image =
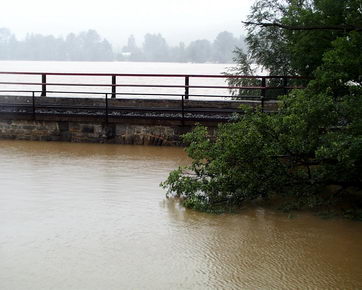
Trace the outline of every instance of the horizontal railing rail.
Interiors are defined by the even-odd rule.
[[[230,75],[222,74],[218,75],[210,74],[133,74],[111,73],[70,73],[48,72],[1,72],[0,70],[0,74],[27,75],[38,75],[61,76],[118,76],[123,77],[121,76],[128,77],[172,77],[176,78],[180,77],[183,78],[187,77],[198,78],[227,78],[250,79],[255,79],[264,78],[268,79],[277,78],[300,79],[308,79],[308,78],[301,76],[272,75],[268,76],[269,75]]]
[[[43,83],[21,82],[0,82],[0,85],[37,85],[41,86],[45,85],[50,86],[67,86],[90,87],[131,87],[154,88],[186,88],[184,87],[199,89],[231,89],[229,90],[236,89],[256,90],[265,89],[279,89],[283,88],[288,89],[300,89],[304,87],[300,86],[223,86],[193,85],[186,86],[182,85],[159,85],[145,84],[141,85],[137,84],[114,84],[116,85],[108,84],[104,84],[98,83],[94,84],[80,83]]]
[[[186,112],[196,112],[195,107],[191,110],[185,106],[185,101],[191,97],[200,100],[218,99],[223,100],[238,100],[259,101],[263,111],[265,101],[275,99],[277,95],[286,94],[291,90],[304,88],[308,79],[300,76],[276,76],[259,75],[255,76],[190,74],[133,74],[111,73],[80,73],[46,72],[0,72],[0,95],[8,95],[19,96],[23,94],[32,96],[32,115],[40,114],[36,109],[40,107],[35,101],[37,94],[42,97],[53,96],[79,96],[83,95],[92,96],[104,96],[105,104],[104,108],[107,122],[110,116],[110,110],[117,111],[128,111],[130,108],[109,108],[108,102],[109,96],[113,99],[120,98],[146,98],[155,97],[163,99],[176,98],[180,101],[180,109],[172,110],[164,108],[163,112],[173,111],[176,115],[180,112],[182,121],[184,121]],[[163,111],[155,108],[133,107],[133,111]],[[40,76],[39,81],[28,81],[26,76]],[[239,112],[239,109],[224,109],[225,113]],[[194,80],[207,80],[207,84],[193,83]],[[96,77],[109,77],[109,81],[96,79]],[[233,79],[233,85],[229,85],[225,82],[229,79]],[[149,82],[149,78],[156,78],[158,83]],[[240,85],[234,82],[237,78],[241,80]],[[210,110],[221,114],[222,110]],[[173,80],[182,80],[182,85]],[[243,84],[244,80],[250,80],[250,83]],[[13,105],[21,108],[21,103]],[[61,77],[61,80],[54,80],[55,77]],[[72,109],[76,110],[77,106],[73,105]],[[71,81],[66,80],[73,77]],[[200,111],[207,112],[200,108]],[[224,80],[224,84],[219,80]]]

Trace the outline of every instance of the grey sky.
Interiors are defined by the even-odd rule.
[[[226,30],[238,35],[243,34],[241,22],[248,14],[250,6],[255,0],[184,0],[180,1],[174,0],[133,0],[129,1],[115,0],[63,0],[59,1],[49,0],[2,0],[0,12],[0,27],[7,27],[19,37],[24,37],[27,32],[47,34],[64,35],[69,32],[77,32],[89,29],[95,29],[102,35],[117,45],[123,45],[130,34],[134,34],[140,45],[144,34],[148,32],[153,33],[161,33],[171,44],[175,44],[179,41],[188,41],[202,38],[213,39],[217,33]]]

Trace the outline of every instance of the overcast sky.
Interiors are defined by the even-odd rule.
[[[188,42],[192,40],[204,38],[213,39],[218,32],[227,30],[238,36],[243,34],[241,22],[248,14],[250,6],[255,0],[129,0],[7,0],[1,0],[0,19],[0,27],[7,27],[20,38],[24,37],[27,32],[33,33],[52,34],[58,36],[65,35],[70,32],[78,32],[90,29],[95,29],[104,37],[108,39],[115,45],[124,45],[130,34],[134,34],[140,46],[145,33],[160,33],[172,44],[182,41]]]

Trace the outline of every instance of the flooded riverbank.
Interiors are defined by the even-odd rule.
[[[309,289],[362,289],[362,223],[339,219],[325,220],[306,214],[300,214],[294,219],[288,219],[285,214],[259,208],[245,210],[238,214],[211,215],[183,209],[175,202],[165,199],[165,193],[158,184],[166,178],[169,171],[189,161],[181,148],[87,144],[0,141],[0,289]]]

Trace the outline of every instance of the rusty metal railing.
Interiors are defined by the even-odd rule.
[[[274,99],[267,93],[272,91],[287,94],[290,90],[304,88],[304,83],[308,79],[298,76],[266,76],[212,75],[178,74],[125,74],[103,73],[66,73],[44,72],[0,72],[0,95],[19,95],[23,94],[32,96],[32,114],[36,116],[36,108],[35,99],[36,95],[43,97],[60,96],[68,97],[72,95],[81,96],[101,96],[105,98],[105,111],[107,122],[109,115],[108,96],[112,99],[123,98],[144,98],[155,97],[163,99],[176,98],[180,101],[180,114],[184,120],[186,110],[185,101],[192,99],[203,100],[228,100],[235,99],[260,102],[262,109],[266,100]],[[226,79],[252,80],[252,85],[235,85],[231,86],[226,84]],[[250,91],[256,94],[246,96],[240,95],[236,96],[231,93],[233,91]],[[70,78],[71,81],[49,81],[49,78]],[[22,79],[30,76],[39,77],[39,81],[27,81]],[[206,80],[208,84],[194,84],[195,80]],[[148,81],[152,78],[157,79],[157,83]],[[74,78],[83,80],[74,82]],[[113,110],[122,110],[122,108],[113,108]],[[147,110],[141,107],[137,110]],[[62,89],[52,89],[57,87]],[[6,76],[7,80],[2,78]],[[234,112],[239,110],[230,110]],[[98,79],[102,78],[103,82]],[[301,84],[297,84],[298,80]]]

